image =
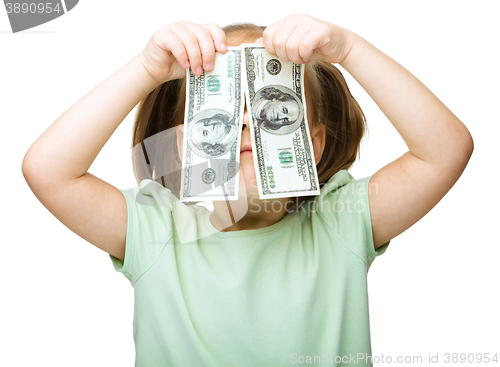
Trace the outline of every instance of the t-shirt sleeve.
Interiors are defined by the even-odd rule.
[[[133,284],[154,264],[167,244],[172,240],[173,230],[173,221],[171,211],[171,204],[176,198],[170,191],[155,181],[149,180],[143,180],[138,187],[125,190],[120,190],[125,197],[127,208],[127,226],[125,256],[123,261],[109,254],[114,270],[121,273]]]
[[[376,186],[370,184],[371,176],[355,180],[347,171],[343,170],[334,175],[321,190],[318,204],[320,209],[319,212],[336,237],[344,243],[354,254],[362,259],[367,265],[368,270],[376,257],[385,253],[390,243],[390,240],[375,250],[374,245],[369,200],[369,194],[376,194]]]

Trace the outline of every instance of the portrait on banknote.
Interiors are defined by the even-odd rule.
[[[239,131],[239,126],[238,122],[230,112],[220,109],[212,109],[205,109],[196,115],[190,125],[188,136],[188,141],[194,153],[200,157],[211,158],[216,158],[221,156],[228,152],[237,139]]]
[[[301,100],[293,90],[281,85],[272,85],[263,87],[255,93],[254,100],[252,106],[252,116],[255,120],[258,127],[271,134],[280,135],[290,134],[300,127],[300,123],[304,120],[304,108]]]

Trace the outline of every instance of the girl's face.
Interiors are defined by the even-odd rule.
[[[241,136],[240,153],[240,169],[244,179],[245,188],[248,193],[250,192],[258,194],[257,183],[255,173],[253,158],[249,120],[249,115],[247,107],[245,102],[245,107],[243,119],[243,123]],[[242,183],[240,181],[240,188]]]

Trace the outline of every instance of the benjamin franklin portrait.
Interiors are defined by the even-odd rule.
[[[260,128],[272,134],[281,135],[290,134],[298,128],[304,117],[304,108],[302,103],[294,91],[284,86],[277,85],[273,86],[267,86],[257,91],[253,100],[252,109],[252,116]]]
[[[209,158],[215,158],[223,155],[230,150],[231,146],[237,141],[237,135],[239,132],[239,126],[232,114],[227,111],[220,109],[208,109],[196,114],[190,124],[188,134],[188,141],[194,153],[199,156]]]

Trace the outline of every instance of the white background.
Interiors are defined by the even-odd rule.
[[[21,166],[24,155],[32,143],[69,107],[140,52],[157,29],[170,22],[185,19],[202,23],[223,24],[246,21],[267,25],[299,10],[356,32],[411,71],[465,123],[474,138],[475,151],[461,179],[431,212],[414,226],[393,240],[385,255],[376,259],[368,273],[372,347],[374,356],[424,356],[439,354],[442,365],[445,353],[500,353],[499,242],[496,233],[499,227],[498,161],[499,157],[499,29],[497,1],[250,1],[232,1],[84,0],[65,16],[17,35],[11,33],[6,12],[0,5],[0,104],[2,172],[1,189],[2,197],[1,243],[0,366],[133,366],[135,355],[132,330],[133,310],[133,288],[123,275],[115,272],[108,255],[76,235],[59,222],[35,197],[22,177]],[[362,88],[344,71],[351,90],[365,112],[370,132],[363,144],[361,158],[350,171],[355,178],[369,176],[407,151],[406,145],[395,129]],[[134,109],[103,148],[88,171],[120,189],[136,186],[130,158],[131,130],[135,113]]]

